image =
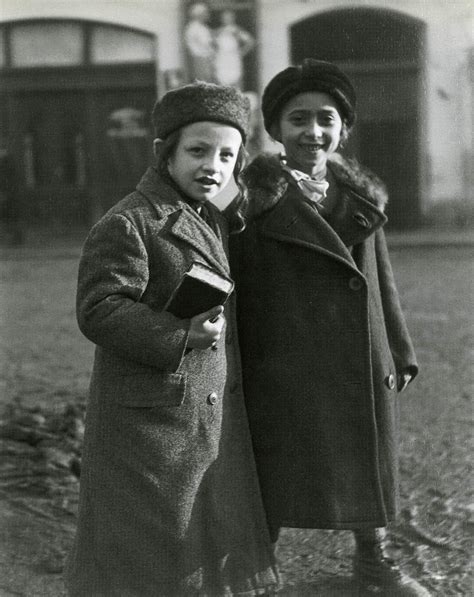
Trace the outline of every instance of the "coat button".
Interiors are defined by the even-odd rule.
[[[353,219],[364,228],[369,228],[370,224],[369,220],[362,213],[358,212],[357,212],[353,215]]]
[[[352,290],[357,291],[361,289],[363,285],[363,281],[356,277],[352,277],[349,281],[349,288]]]
[[[217,393],[216,392],[212,392],[208,395],[207,399],[209,404],[214,405],[217,403],[218,397]]]
[[[391,373],[385,378],[385,382],[388,388],[391,390],[395,389],[396,385],[395,377],[394,374]]]

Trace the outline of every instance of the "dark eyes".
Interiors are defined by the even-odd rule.
[[[191,147],[187,150],[194,155],[202,155],[202,154],[204,151],[204,149],[200,147],[194,146],[196,147]]]
[[[333,115],[326,115],[321,118],[321,122],[330,123],[334,122],[335,118]]]
[[[202,158],[207,152],[206,148],[198,146],[192,146],[187,148],[187,151],[194,157],[198,158]],[[233,159],[235,154],[231,151],[223,151],[219,154],[222,161],[227,162]]]
[[[295,125],[301,125],[305,124],[311,120],[309,117],[302,115],[294,115],[289,118],[289,122]],[[317,120],[319,125],[329,125],[335,122],[335,116],[331,114],[326,114],[318,116]]]

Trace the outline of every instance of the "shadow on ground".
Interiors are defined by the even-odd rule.
[[[277,595],[280,597],[355,597],[356,594],[353,590],[353,586],[350,579],[344,579],[324,578],[314,583],[299,583],[291,587],[286,587]]]

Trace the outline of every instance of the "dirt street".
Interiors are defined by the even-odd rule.
[[[62,580],[64,561],[74,533],[78,488],[78,471],[84,411],[93,347],[77,330],[73,309],[78,251],[40,251],[20,249],[6,251],[0,261],[0,408],[2,415],[0,433],[0,596],[57,597],[65,595]],[[393,267],[421,366],[420,376],[402,398],[401,468],[402,482],[402,511],[399,522],[389,530],[389,550],[405,569],[439,597],[473,595],[470,559],[474,512],[470,466],[472,442],[473,348],[474,344],[472,304],[474,272],[474,247],[398,248],[392,250]],[[351,596],[350,581],[352,541],[350,533],[289,529],[283,532],[277,549],[284,583],[283,596]]]

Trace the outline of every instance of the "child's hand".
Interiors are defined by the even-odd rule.
[[[222,330],[225,320],[223,315],[224,307],[220,305],[212,308],[206,312],[191,318],[187,345],[190,348],[205,349],[212,347],[220,338]]]
[[[403,392],[401,391],[405,390],[412,378],[411,374],[407,372],[403,372],[397,375],[397,386],[398,392]]]

